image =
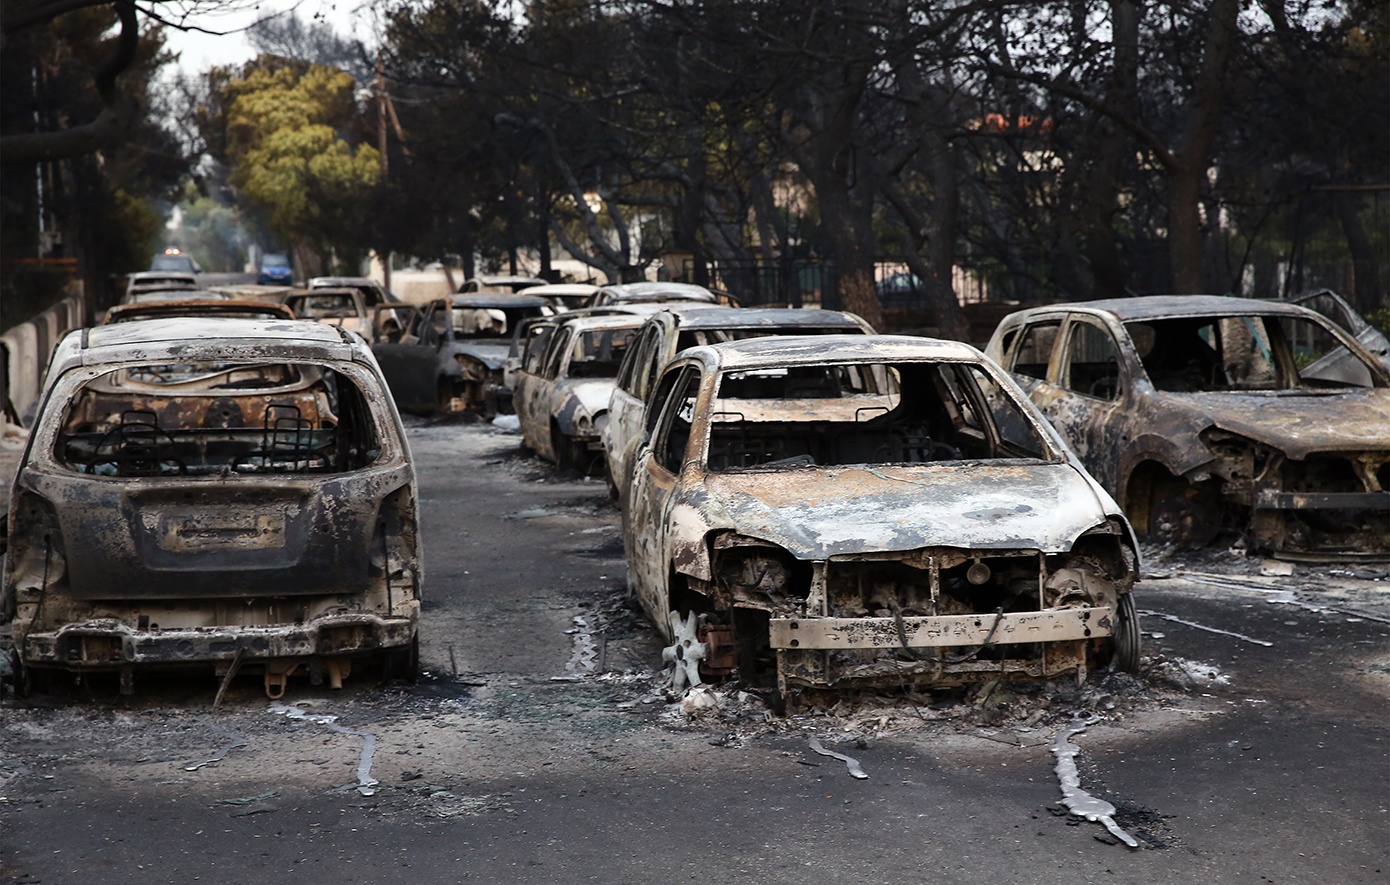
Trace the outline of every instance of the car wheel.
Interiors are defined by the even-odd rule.
[[[1142,635],[1137,611],[1132,594],[1127,593],[1119,597],[1117,608],[1117,621],[1113,638],[1113,648],[1112,667],[1123,672],[1136,672],[1139,668],[1142,644]]]
[[[662,651],[663,662],[670,665],[669,678],[673,692],[682,693],[687,689],[702,685],[699,669],[700,662],[709,655],[709,645],[698,640],[699,617],[693,610],[683,615],[675,610],[668,613],[668,620],[673,636],[673,643]]]

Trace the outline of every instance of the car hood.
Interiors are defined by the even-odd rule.
[[[1082,533],[1107,519],[1106,507],[1084,475],[1070,464],[1029,462],[1023,464],[965,463],[900,466],[807,468],[708,475],[704,490],[716,512],[709,512],[710,524],[778,544],[801,560],[821,560],[829,556],[880,551],[904,551],[930,546],[982,549],[1037,549],[1049,552],[1066,551]]]
[[[591,418],[607,410],[612,392],[615,386],[615,379],[583,379],[581,380],[564,380],[557,383],[557,388],[565,399],[561,409],[569,413],[582,408]]]
[[[1164,397],[1174,406],[1188,412],[1195,423],[1210,425],[1277,448],[1294,460],[1301,460],[1316,452],[1379,450],[1390,446],[1390,389],[1356,389],[1315,394],[1300,391],[1170,394]]]
[[[497,343],[487,342],[473,342],[466,341],[456,343],[452,349],[454,353],[469,356],[483,363],[491,370],[500,370],[506,361],[510,348],[510,341],[505,341]]]

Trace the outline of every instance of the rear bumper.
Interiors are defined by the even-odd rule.
[[[214,663],[231,660],[240,651],[244,661],[363,655],[411,644],[416,632],[416,619],[408,617],[385,618],[368,613],[322,617],[305,624],[140,630],[110,618],[66,625],[54,631],[28,634],[20,640],[20,652],[25,665],[73,670],[101,670],[137,665]]]

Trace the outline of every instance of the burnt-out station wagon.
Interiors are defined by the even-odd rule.
[[[1093,474],[1119,500],[1137,530],[1162,537],[1202,543],[1224,526],[1245,533],[1250,547],[1288,558],[1390,558],[1390,374],[1354,338],[1319,314],[1292,304],[1213,296],[1158,296],[1053,305],[1010,314],[995,331],[986,352],[1012,373]]]
[[[1,610],[10,621],[21,668],[31,678],[58,671],[119,671],[123,690],[130,691],[137,668],[192,665],[218,671],[263,672],[267,693],[278,697],[295,671],[338,684],[368,657],[384,662],[387,672],[409,677],[416,665],[421,576],[415,472],[395,408],[374,359],[361,338],[336,326],[291,320],[157,319],[82,330],[65,337],[54,355],[39,414],[12,489]]]
[[[920,338],[850,335],[752,339],[686,349],[665,368],[650,399],[622,505],[626,557],[635,593],[668,639],[679,682],[738,674],[745,683],[773,684],[782,695],[818,688],[929,686],[1077,674],[1110,661],[1130,669],[1138,664],[1141,640],[1131,594],[1139,563],[1130,527],[1115,505],[1005,374],[968,345]]]

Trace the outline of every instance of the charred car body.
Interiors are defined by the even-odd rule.
[[[338,328],[306,322],[227,319],[162,319],[105,326],[68,334],[55,353],[39,414],[11,492],[7,557],[0,606],[12,621],[15,647],[25,672],[115,670],[129,691],[137,667],[168,665],[261,669],[268,693],[279,696],[290,674],[303,667],[338,684],[364,656],[383,658],[390,672],[410,676],[414,668],[421,581],[415,473],[397,416],[375,362],[360,339]]]
[[[525,444],[562,470],[577,469],[587,474],[595,463],[601,460],[602,447],[595,419],[606,411],[620,365],[645,318],[631,314],[596,316],[565,314],[576,318],[559,322],[545,341],[539,359],[527,360],[516,374],[514,400]],[[543,339],[533,338],[531,343],[539,346]]]
[[[503,371],[514,330],[526,319],[550,315],[552,310],[543,298],[503,292],[474,292],[434,300],[420,310],[398,306],[377,307],[378,337],[373,349],[400,409],[417,413],[479,411],[488,416],[511,410],[511,393],[504,380]],[[404,318],[405,327],[393,330],[386,327],[399,316]]]
[[[626,455],[632,441],[640,435],[645,416],[645,402],[661,370],[680,351],[690,347],[756,337],[788,335],[873,333],[873,329],[857,315],[838,311],[778,308],[725,308],[708,305],[692,305],[684,307],[671,307],[653,315],[643,327],[619,370],[606,414],[598,417],[608,474],[614,494],[621,494],[627,483]]]
[[[631,483],[622,500],[626,557],[635,593],[672,643],[665,656],[691,681],[737,672],[745,682],[774,682],[781,692],[861,686],[947,686],[980,680],[1080,675],[1107,660],[1129,669],[1138,664],[1140,636],[1130,593],[1139,567],[1130,528],[1115,505],[1004,374],[966,344],[913,338],[829,335],[754,339],[684,350],[664,371],[650,401],[643,436],[634,444]]]
[[[1137,530],[1181,540],[1205,541],[1225,524],[1245,532],[1252,547],[1287,557],[1380,557],[1390,554],[1390,375],[1347,334],[1316,313],[1294,305],[1215,296],[1161,296],[1057,305],[1011,314],[997,328],[986,351],[1012,373],[1099,481],[1117,497]]]
[[[284,296],[283,302],[293,313],[296,318],[342,327],[362,335],[369,343],[375,340],[373,324],[373,313],[360,290],[353,287],[319,288],[293,291]]]

